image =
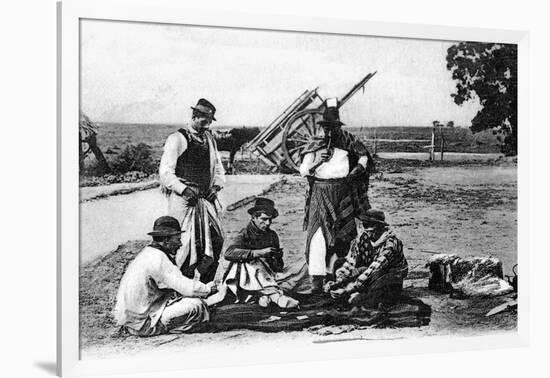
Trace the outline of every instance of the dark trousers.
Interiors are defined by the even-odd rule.
[[[197,269],[201,275],[199,280],[205,284],[214,280],[219,263],[220,254],[223,246],[224,240],[212,227],[210,231],[212,239],[212,245],[214,256],[212,258],[203,254],[198,256],[198,260],[194,265],[189,265],[189,258],[184,262],[181,268],[183,275],[189,278],[193,278],[194,276],[195,269]],[[203,247],[197,244],[197,251],[203,251]]]
[[[396,304],[401,296],[403,285],[403,279],[395,274],[390,273],[382,276],[371,284],[366,291],[360,292],[351,298],[349,302],[354,306],[362,306],[372,308],[376,308],[381,303],[384,305],[391,305]]]

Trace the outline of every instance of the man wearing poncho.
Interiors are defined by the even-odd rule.
[[[199,274],[202,282],[212,281],[215,275],[223,243],[223,232],[218,213],[222,209],[216,195],[224,183],[224,171],[214,138],[208,129],[215,117],[215,106],[205,99],[200,99],[195,107],[192,107],[192,119],[190,123],[169,136],[166,141],[160,164],[159,172],[161,187],[168,200],[167,214],[177,218],[185,232],[182,236],[182,247],[178,252],[175,259],[177,265],[188,278]]]
[[[404,280],[408,272],[408,264],[403,252],[402,242],[393,234],[385,220],[385,214],[379,210],[371,209],[360,215],[364,230],[353,240],[345,263],[336,272],[336,279],[327,283],[324,288],[334,298],[341,298],[348,301],[352,305],[358,307],[377,308],[379,304],[392,305],[398,301],[401,295]]]
[[[352,134],[341,129],[342,123],[339,119],[338,109],[334,100],[328,100],[322,120],[318,122],[324,130],[324,137],[310,143],[304,151],[300,171],[301,175],[308,178],[309,186],[305,209],[304,229],[307,233],[306,255],[314,293],[322,292],[325,275],[333,273],[337,258],[345,256],[349,248],[349,244],[356,234],[355,216],[370,208],[367,194],[369,179],[369,172],[373,164],[372,159],[365,145]]]
[[[286,294],[293,293],[304,293],[310,290],[305,264],[294,264],[286,267],[283,260],[283,254],[277,233],[270,228],[273,219],[279,215],[272,200],[265,198],[257,198],[254,206],[247,211],[252,216],[247,226],[231,239],[224,254],[225,259],[230,262],[224,275],[224,282],[237,299],[245,301],[249,297],[256,297],[260,306],[267,307],[271,302],[282,308],[294,308],[298,306],[299,302]]]

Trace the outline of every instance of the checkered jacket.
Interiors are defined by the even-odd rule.
[[[353,240],[345,262],[336,272],[336,280],[333,288],[344,287],[346,292],[351,293],[361,291],[367,291],[370,285],[380,277],[385,274],[394,273],[398,274],[405,278],[408,270],[408,265],[403,253],[403,248],[402,243],[396,236],[392,234],[380,245],[374,247],[365,232],[364,232]]]

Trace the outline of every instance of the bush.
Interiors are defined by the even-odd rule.
[[[140,143],[137,145],[130,144],[126,146],[113,162],[112,167],[115,172],[121,174],[132,171],[137,171],[149,174],[156,172],[158,166],[152,156],[152,147],[144,143]]]
[[[104,166],[98,162],[95,158],[92,158],[90,163],[88,163],[80,173],[82,176],[93,177],[97,177],[105,175],[107,173]]]

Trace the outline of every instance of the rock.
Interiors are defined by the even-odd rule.
[[[497,296],[511,292],[513,289],[511,285],[503,279],[503,274],[502,263],[497,258],[491,257],[478,257],[460,258],[453,254],[439,254],[432,257],[427,265],[430,270],[430,275],[428,287],[432,290],[444,293],[450,293],[453,298],[461,298],[477,296]]]

